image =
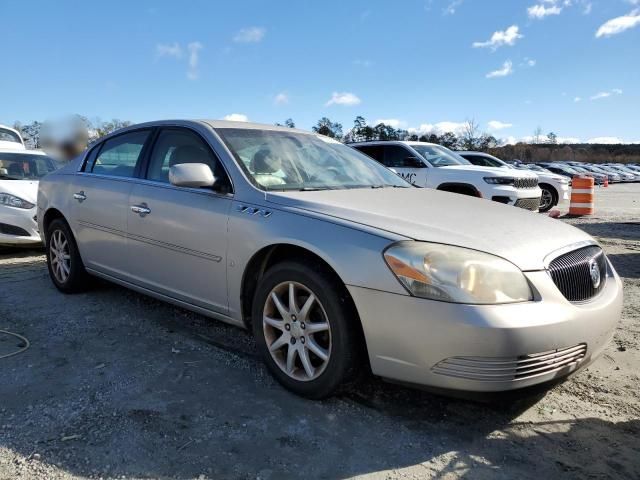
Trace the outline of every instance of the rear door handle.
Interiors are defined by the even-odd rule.
[[[85,200],[86,200],[87,197],[86,196],[84,193],[84,191],[81,191],[73,194],[73,198],[80,202],[80,203]]]
[[[132,212],[139,214],[142,218],[148,214],[152,212],[151,211],[148,207],[146,203],[143,203],[139,205],[133,205],[130,207]]]

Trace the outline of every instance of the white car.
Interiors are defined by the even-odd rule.
[[[405,180],[416,186],[431,188],[483,198],[505,204],[512,205],[534,211],[538,211],[542,192],[538,186],[538,176],[531,172],[521,171],[506,172],[503,168],[475,166],[454,152],[440,145],[424,142],[402,141],[374,141],[354,143],[349,145],[368,155],[394,171]]]
[[[4,125],[0,125],[0,149],[15,149],[24,150],[25,148],[24,141],[18,131],[14,129]]]
[[[57,169],[56,163],[43,152],[32,150],[8,149],[0,149],[0,245],[18,245],[41,244],[41,239],[37,224],[36,213],[37,194],[39,179]]]
[[[545,212],[558,205],[569,200],[569,179],[560,175],[558,175],[537,165],[529,165],[523,164],[539,177],[539,186],[541,190],[540,207],[540,212]],[[498,158],[487,153],[471,151],[456,152],[475,165],[480,165],[511,169],[516,168]]]

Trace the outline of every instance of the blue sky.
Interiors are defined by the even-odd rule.
[[[0,0],[2,56],[0,82],[0,122],[43,120],[74,112],[100,119],[120,118],[136,122],[164,118],[222,118],[231,114],[254,121],[274,124],[291,116],[299,127],[309,129],[323,115],[350,128],[356,115],[363,115],[370,123],[380,120],[421,132],[451,129],[473,117],[481,127],[500,138],[520,139],[531,135],[538,126],[562,139],[586,141],[601,137],[640,142],[640,0],[503,0],[303,1],[108,1],[100,9],[89,2]]]

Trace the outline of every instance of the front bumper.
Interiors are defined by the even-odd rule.
[[[36,207],[28,210],[5,206],[0,206],[0,245],[32,245],[41,244],[42,242],[38,229],[37,221],[35,220],[36,212]]]
[[[540,202],[541,192],[540,188],[516,188],[512,186],[491,185],[483,192],[481,192],[484,197],[497,202],[514,206],[534,211],[538,210]]]
[[[534,287],[536,301],[514,304],[482,306],[445,303],[351,286],[348,287],[360,314],[373,373],[391,380],[451,390],[486,392],[513,390],[556,380],[586,366],[600,355],[612,336],[622,311],[622,283],[612,268],[606,285],[597,297],[585,304],[572,304],[565,299],[545,271],[524,273]],[[534,369],[526,366],[542,360],[559,368]],[[513,375],[505,374],[505,367],[514,364]],[[470,369],[464,359],[471,359]]]
[[[569,194],[570,188],[568,184],[562,184],[559,186],[558,195],[558,204],[564,203],[565,202],[569,200]]]

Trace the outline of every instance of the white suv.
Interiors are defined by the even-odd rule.
[[[565,177],[554,173],[538,165],[532,164],[521,164],[515,167],[510,165],[498,158],[486,153],[471,151],[456,152],[474,165],[489,166],[508,169],[529,169],[539,177],[539,186],[542,192],[540,206],[540,212],[546,212],[555,206],[561,204],[569,199],[569,180]]]
[[[479,197],[535,211],[539,209],[541,191],[538,185],[538,177],[532,172],[514,170],[510,171],[500,168],[475,166],[454,152],[440,145],[423,142],[401,141],[374,141],[354,143],[349,145],[368,155],[394,171],[404,179],[417,186],[430,188]]]
[[[18,131],[14,129],[4,125],[0,125],[0,148],[5,149],[17,149],[24,150],[25,148],[24,141]]]

